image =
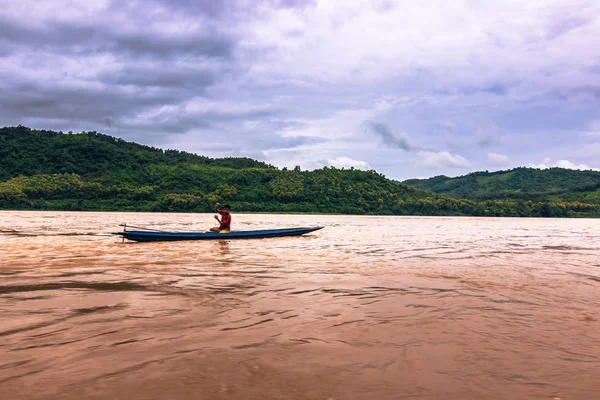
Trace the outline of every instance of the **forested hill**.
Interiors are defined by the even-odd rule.
[[[523,167],[506,171],[490,172],[477,172],[454,178],[439,176],[428,179],[413,179],[405,181],[403,183],[440,194],[477,201],[492,200],[506,200],[521,201],[525,200],[538,201],[577,201],[600,204],[600,172],[594,171],[583,171],[558,168],[543,169],[523,168]]]
[[[211,158],[174,150],[163,150],[137,144],[94,132],[71,134],[34,130],[21,126],[0,128],[0,209],[171,211],[210,212],[215,201],[229,202],[234,212],[305,212],[390,215],[561,216],[600,216],[600,204],[590,204],[580,201],[475,201],[448,197],[391,180],[374,171],[327,168],[311,171],[279,169],[262,162],[246,158]]]
[[[235,211],[295,212],[317,212],[371,214],[396,214],[419,213],[418,207],[443,208],[440,196],[387,179],[374,171],[342,170],[327,168],[315,171],[280,170],[265,163],[245,158],[227,158],[215,159],[173,150],[163,150],[137,144],[94,132],[70,134],[33,130],[21,126],[0,128],[0,208],[37,209],[176,211],[210,211],[215,201],[229,202]]]
[[[151,165],[162,164],[171,165],[186,164],[227,167],[236,169],[245,168],[274,168],[264,163],[247,158],[220,158],[216,159],[176,150],[165,150],[138,144],[95,132],[83,132],[79,134],[66,134],[42,130],[31,130],[25,126],[0,128],[0,181],[19,175],[74,173],[84,178],[113,178],[117,176],[121,179],[134,182],[144,180],[134,172],[142,171]],[[128,171],[124,176],[121,171]]]

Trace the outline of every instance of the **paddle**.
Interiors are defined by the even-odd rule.
[[[215,204],[215,213],[217,213],[218,207],[220,204],[221,203],[217,202]],[[219,219],[218,215],[214,215],[214,218],[220,223],[222,222]]]
[[[219,224],[219,229],[222,223],[218,215],[214,215],[215,221],[216,219]],[[216,202],[214,212],[217,213],[218,211],[218,206],[221,204],[218,202]]]
[[[144,230],[162,232],[166,233],[173,232],[175,231],[166,231],[148,227],[139,226],[123,223],[121,224],[119,224],[119,226],[123,226],[125,232],[127,229],[127,227],[132,228]]]

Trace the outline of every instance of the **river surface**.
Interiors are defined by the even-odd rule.
[[[167,230],[203,230],[213,225],[212,214],[182,214],[30,212],[0,212],[0,399],[17,399],[351,399],[556,399],[600,400],[600,219],[529,219],[264,215],[233,215],[233,230],[323,225],[327,228],[304,237],[204,242],[123,243],[111,234],[124,222]]]

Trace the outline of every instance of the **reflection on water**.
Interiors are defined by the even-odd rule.
[[[144,243],[123,244],[111,234],[123,222],[153,226],[163,230],[202,230],[211,225],[211,215],[171,214],[0,212],[0,394],[9,399],[148,399],[161,398],[184,399],[400,399],[600,399],[600,226],[597,220],[572,220],[252,215],[234,215],[237,229],[256,229],[324,224],[326,229],[304,237],[238,241]]]

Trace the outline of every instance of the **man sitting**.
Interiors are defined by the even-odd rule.
[[[221,224],[217,227],[214,227],[210,229],[211,232],[228,233],[230,232],[231,219],[230,210],[230,205],[224,205],[222,210],[219,209],[219,205],[218,201],[215,205],[215,212],[221,215],[221,219],[215,215],[214,218]]]

